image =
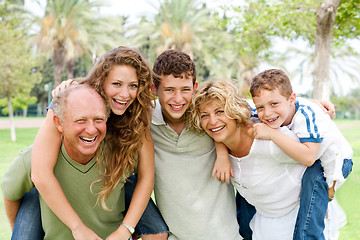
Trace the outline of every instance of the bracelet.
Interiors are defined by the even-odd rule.
[[[123,222],[120,224],[127,228],[131,235],[135,232],[135,231],[134,227],[130,226]]]

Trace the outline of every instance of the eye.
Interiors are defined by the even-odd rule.
[[[181,91],[187,92],[192,90],[190,88],[186,88]]]
[[[209,116],[206,114],[201,114],[200,117],[202,119],[206,118],[207,117]]]
[[[220,115],[218,114],[223,114],[225,112],[223,110],[219,110],[215,113],[217,114]]]
[[[260,111],[263,110],[264,107],[260,106],[255,108],[258,110],[256,111]]]
[[[117,82],[113,82],[112,85],[117,86],[121,86],[121,83]]]
[[[101,123],[105,121],[105,119],[103,118],[96,118],[95,121],[99,123]]]
[[[82,124],[80,123],[85,123],[87,121],[84,119],[79,119],[75,121],[77,123]]]
[[[173,92],[175,90],[171,89],[165,89],[166,92]]]
[[[274,102],[270,105],[275,106],[279,104],[276,102]]]
[[[138,84],[130,84],[130,87],[133,88],[138,88]]]

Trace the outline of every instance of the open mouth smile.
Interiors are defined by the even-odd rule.
[[[92,143],[96,141],[97,137],[96,135],[95,137],[91,138],[79,137],[83,142],[88,143]]]
[[[219,127],[210,129],[211,132],[215,133],[220,131],[226,126],[221,126]]]
[[[279,117],[279,116],[269,119],[267,119],[266,122],[270,123],[270,124],[275,122]]]
[[[177,105],[169,104],[169,106],[170,106],[172,110],[176,111],[180,111],[184,108],[185,104]]]
[[[120,108],[125,108],[127,106],[128,102],[129,101],[122,101],[114,99],[113,100],[113,101],[115,105],[116,106]]]

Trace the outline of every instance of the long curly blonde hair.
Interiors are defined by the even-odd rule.
[[[127,65],[135,68],[139,84],[138,90],[136,98],[133,102],[122,115],[116,115],[112,112],[107,122],[107,133],[105,139],[105,146],[99,158],[99,163],[103,165],[101,172],[102,177],[98,182],[105,181],[98,195],[98,201],[100,201],[103,208],[107,209],[105,201],[120,181],[125,181],[128,176],[133,172],[138,159],[139,151],[142,145],[142,141],[146,134],[150,130],[151,113],[154,97],[151,92],[150,88],[152,84],[152,71],[142,56],[137,50],[121,46],[110,51],[101,57],[92,69],[87,77],[83,81],[96,89],[100,94],[105,95],[103,86],[106,78],[113,67],[117,65]]]

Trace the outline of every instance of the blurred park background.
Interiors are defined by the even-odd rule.
[[[63,80],[85,76],[99,56],[120,45],[139,48],[151,66],[157,55],[166,49],[173,48],[180,49],[188,53],[196,63],[198,81],[202,82],[214,78],[230,78],[237,84],[244,97],[249,98],[248,87],[252,77],[257,73],[268,68],[281,68],[290,76],[294,89],[298,96],[321,99],[329,99],[336,105],[337,117],[336,122],[354,149],[354,169],[347,183],[339,190],[338,199],[348,216],[348,225],[342,229],[340,239],[359,239],[360,210],[358,206],[360,202],[360,174],[358,169],[360,144],[360,54],[360,0],[169,0],[106,1],[102,0],[0,0],[0,178],[11,161],[22,148],[32,143],[38,128],[29,123],[41,122],[46,112],[46,107],[51,100],[51,90]],[[0,208],[0,239],[9,239],[10,233],[1,201]]]

